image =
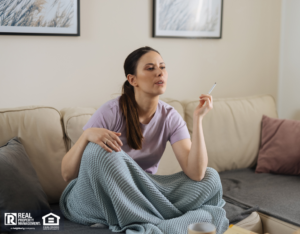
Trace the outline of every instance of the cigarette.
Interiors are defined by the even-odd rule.
[[[215,83],[211,89],[210,90],[208,94],[210,94],[216,85],[217,83],[215,81]]]
[[[209,94],[210,94],[216,85],[216,81],[215,83],[208,93]],[[206,100],[203,105],[203,107],[206,103]]]

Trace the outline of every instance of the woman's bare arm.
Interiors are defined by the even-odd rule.
[[[63,179],[68,182],[78,177],[79,170],[82,156],[85,149],[88,143],[89,142],[93,142],[99,145],[108,152],[112,152],[114,149],[116,152],[121,151],[121,147],[123,144],[119,137],[122,134],[120,133],[108,130],[104,128],[87,128],[82,134],[77,141],[62,159],[61,172]],[[103,141],[107,142],[105,145]]]
[[[86,129],[82,134],[77,141],[62,159],[61,171],[63,178],[66,182],[68,182],[76,178],[77,178],[79,171],[81,160],[84,150],[86,147],[89,141],[87,139],[87,134]]]

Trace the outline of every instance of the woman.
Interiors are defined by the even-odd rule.
[[[214,196],[218,198],[217,208],[223,207],[226,202],[222,199],[222,189],[218,174],[213,168],[207,168],[207,156],[202,127],[202,119],[213,107],[212,96],[203,94],[199,98],[199,104],[194,111],[193,118],[193,140],[194,144],[191,143],[189,132],[183,119],[173,107],[160,100],[158,96],[165,92],[168,78],[166,66],[159,52],[150,47],[145,46],[138,49],[129,54],[125,61],[124,66],[126,81],[123,85],[122,95],[103,104],[94,114],[83,128],[84,132],[75,144],[64,157],[62,163],[62,174],[65,181],[71,181],[63,192],[60,203],[61,208],[67,218],[79,223],[88,224],[97,222],[113,225],[105,214],[101,213],[102,222],[94,218],[82,220],[82,216],[91,217],[91,212],[87,212],[83,215],[76,217],[72,215],[90,204],[97,206],[97,200],[105,196],[111,202],[109,195],[105,193],[105,186],[102,187],[102,195],[89,200],[82,199],[83,195],[79,195],[83,189],[95,194],[95,186],[88,185],[87,180],[92,180],[97,186],[101,187],[100,178],[94,178],[89,171],[95,170],[96,177],[101,173],[97,171],[105,162],[108,168],[114,167],[105,161],[99,161],[102,156],[104,160],[110,160],[115,156],[114,160],[124,163],[117,155],[122,155],[126,161],[122,168],[128,168],[128,172],[132,174],[134,170],[146,180],[151,183],[154,177],[154,180],[163,178],[154,175],[157,171],[159,161],[165,149],[166,143],[170,141],[175,155],[182,169],[182,173],[177,173],[176,176],[185,177],[185,183],[201,182],[204,178],[207,180],[216,179],[218,187],[214,194],[208,194],[205,201]],[[95,157],[86,153],[89,142],[93,142],[94,146],[98,145],[97,152]],[[190,200],[190,204],[185,206],[186,212],[198,208],[195,204],[200,202],[195,196],[194,201]],[[113,176],[117,173],[123,173],[117,165],[113,174],[104,174],[108,177]],[[76,205],[80,203],[82,207],[72,210],[71,199]],[[228,222],[222,221],[219,229],[228,227]],[[128,157],[129,156],[139,165],[137,169]],[[81,173],[85,173],[88,178],[80,180]],[[141,175],[141,169],[148,173]],[[119,178],[124,178],[125,174],[120,174]],[[119,225],[119,217],[114,221]],[[105,204],[101,204],[101,208],[105,209]],[[114,226],[114,230],[121,230]],[[77,180],[82,181],[80,186]],[[169,179],[172,177],[162,176]]]

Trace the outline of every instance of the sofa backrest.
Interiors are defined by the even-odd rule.
[[[45,106],[26,106],[22,107],[0,109],[0,146],[4,145],[11,139],[17,135],[24,148],[36,172],[42,187],[47,196],[49,203],[57,203],[62,192],[67,184],[63,179],[61,173],[61,165],[62,159],[67,152],[66,142],[64,138],[64,132],[60,112],[54,108]]]
[[[208,156],[208,166],[214,168],[219,172],[229,170],[244,168],[250,168],[256,164],[260,145],[261,131],[261,124],[262,116],[266,115],[273,118],[278,118],[275,102],[274,98],[270,95],[254,95],[254,96],[235,98],[217,98],[213,100],[213,109],[207,113],[203,120],[203,130]],[[182,103],[185,109],[185,118],[191,137],[192,143],[193,122],[193,112],[197,105],[199,105],[199,99],[189,100]]]
[[[68,183],[63,180],[61,173],[61,165],[62,159],[67,152],[75,143],[83,132],[82,128],[96,110],[96,108],[81,107],[67,108],[62,109],[60,112],[54,108],[45,106],[25,106],[7,109],[0,109],[0,146],[4,145],[13,137],[18,136],[25,149],[36,172],[39,180],[48,198],[49,203],[54,203],[58,202],[61,194]],[[256,164],[260,141],[262,115],[266,115],[274,118],[278,118],[275,102],[274,98],[270,95],[256,95],[251,97],[214,99],[214,108],[206,114],[203,120],[203,129],[206,146],[208,154],[208,166],[214,168],[219,172],[228,170],[251,167]],[[176,100],[168,98],[160,98],[175,108],[185,120],[192,139],[193,129],[193,120],[192,118],[194,110],[199,103],[199,99],[189,100],[180,102]],[[170,143],[168,142],[165,151],[159,164],[157,175],[166,175],[175,173],[182,170],[174,154]]]

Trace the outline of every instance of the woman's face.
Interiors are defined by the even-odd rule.
[[[157,53],[153,51],[149,51],[141,57],[138,63],[136,73],[136,77],[133,78],[133,84],[135,87],[135,91],[141,94],[141,92],[149,94],[153,94],[155,96],[165,93],[167,83],[168,75],[165,64],[161,56]],[[155,84],[162,79],[163,84]]]

